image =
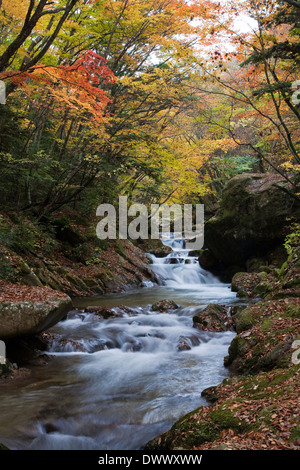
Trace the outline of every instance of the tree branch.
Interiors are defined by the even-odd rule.
[[[295,0],[282,0],[284,1],[290,5],[300,9],[300,2],[299,2]]]

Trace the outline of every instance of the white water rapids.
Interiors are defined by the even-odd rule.
[[[190,256],[184,248],[184,240],[169,237],[163,241],[174,250],[165,258],[157,258],[152,255],[152,266],[162,285],[142,288],[132,292],[76,300],[76,310],[71,312],[68,317],[50,330],[55,335],[47,353],[53,357],[47,365],[33,367],[29,377],[0,385],[0,441],[12,449],[83,449],[112,450],[138,449],[150,440],[171,427],[175,420],[192,410],[207,403],[200,395],[203,389],[221,382],[229,374],[222,364],[234,332],[217,333],[205,332],[193,328],[192,317],[210,303],[230,305],[238,301],[228,285],[223,284],[215,277],[201,268],[196,258]],[[105,305],[121,316],[102,321],[92,313],[83,313],[86,305]],[[162,313],[152,311],[151,305],[161,299],[173,299],[180,308]]]

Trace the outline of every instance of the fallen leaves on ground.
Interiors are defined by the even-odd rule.
[[[67,296],[64,292],[57,291],[47,287],[41,287],[24,285],[14,284],[0,279],[0,302],[41,302],[49,300],[55,298],[67,298]]]

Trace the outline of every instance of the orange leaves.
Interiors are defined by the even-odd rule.
[[[52,82],[51,93],[63,102],[74,108],[81,107],[90,113],[92,118],[97,121],[102,121],[105,109],[110,100],[106,92],[104,91],[103,86],[114,82],[114,76],[110,69],[107,67],[106,62],[102,57],[91,50],[86,51],[73,65],[54,68],[45,68],[46,74],[50,76]]]
[[[74,64],[64,68],[68,72],[75,72],[80,75],[80,78],[88,82],[93,86],[97,86],[101,85],[101,82],[106,83],[113,83],[115,79],[113,74],[111,70],[107,67],[105,59],[101,56],[91,50],[88,50],[82,54],[82,55]]]
[[[36,83],[40,83],[56,103],[57,107],[62,109],[67,106],[70,111],[77,112],[81,114],[86,113],[86,118],[99,122],[103,122],[106,107],[110,101],[109,97],[104,87],[114,82],[115,78],[114,75],[106,64],[105,59],[91,50],[83,52],[80,58],[70,65],[55,66],[38,66],[33,73],[17,73],[13,72],[2,74],[3,79],[9,77],[15,85],[22,85],[29,96],[35,99]]]
[[[222,430],[219,436],[220,439],[223,439],[229,437],[233,437],[235,434],[234,430],[230,429],[226,429]]]

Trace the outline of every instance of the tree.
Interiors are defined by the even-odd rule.
[[[210,109],[220,110],[223,106],[223,112],[211,113],[207,118],[210,125],[223,129],[236,145],[258,157],[260,170],[276,171],[288,178],[288,173],[292,170],[296,170],[300,162],[299,145],[299,110],[292,100],[292,83],[297,77],[297,58],[298,36],[295,19],[299,13],[291,15],[290,6],[282,6],[282,2],[253,1],[240,4],[241,11],[255,19],[258,26],[251,31],[241,32],[234,29],[234,18],[219,27],[219,33],[213,32],[215,43],[226,33],[228,39],[227,44],[231,41],[232,48],[213,50],[210,64],[205,63],[195,85],[195,91],[207,100],[210,95],[216,104]],[[232,10],[238,11],[235,5]]]
[[[126,0],[111,2],[107,1],[93,3],[85,0],[70,15],[41,62],[26,71],[22,67],[32,61],[46,40],[45,24],[41,21],[36,32],[24,42],[25,49],[30,52],[30,59],[24,57],[20,48],[13,64],[16,68],[5,72],[17,87],[8,102],[21,124],[21,134],[26,130],[27,135],[22,146],[17,148],[15,142],[10,143],[12,151],[7,154],[7,146],[3,147],[3,167],[7,169],[24,167],[19,192],[7,200],[13,201],[17,199],[19,208],[35,211],[37,215],[53,212],[66,204],[78,202],[87,188],[98,190],[98,204],[104,196],[112,202],[121,190],[138,193],[146,187],[152,189],[152,195],[158,200],[174,193],[174,183],[193,187],[196,173],[194,167],[176,151],[177,147],[187,154],[191,152],[190,143],[183,137],[169,137],[174,129],[176,119],[189,107],[189,79],[193,73],[192,64],[197,62],[194,56],[195,32],[200,32],[200,27],[191,24],[191,17],[198,17],[210,23],[221,8],[213,2],[197,2],[188,5],[182,0],[162,0],[158,3],[134,0],[130,2]],[[85,73],[82,59],[88,52],[93,60],[89,65],[103,67],[96,83],[90,73]],[[114,75],[114,80],[105,80],[104,73]]]
[[[14,11],[11,12],[10,3],[5,0],[2,8],[4,9],[4,18],[8,19],[2,28],[2,45],[4,42],[4,47],[0,59],[0,73],[12,68],[15,72],[17,70],[21,72],[32,71],[37,64],[41,61],[57,37],[62,27],[72,12],[75,6],[79,4],[79,0],[66,0],[62,2],[57,1],[39,0],[30,0],[27,11],[21,13],[19,18],[15,16]],[[11,41],[11,22],[17,20],[19,28],[14,28],[15,35]],[[15,69],[16,57],[22,48],[23,60],[20,61]],[[39,23],[46,18],[47,22],[42,27]],[[31,42],[27,46],[26,42],[31,36]],[[24,1],[20,3],[24,4]]]

